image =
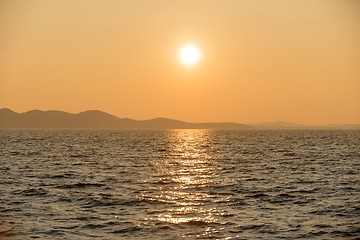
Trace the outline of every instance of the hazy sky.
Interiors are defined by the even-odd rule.
[[[352,0],[150,0],[0,0],[0,108],[7,107],[20,112],[36,109],[48,110],[53,109],[75,112],[93,109],[99,109],[121,117],[147,119],[161,116],[194,122],[209,121],[233,121],[242,123],[272,121],[289,121],[299,123],[360,123],[360,1]],[[201,52],[201,60],[191,67],[183,65],[179,60],[179,49],[186,43],[196,44]]]

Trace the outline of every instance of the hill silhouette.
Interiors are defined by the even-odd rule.
[[[58,129],[222,129],[227,130],[246,129],[250,129],[253,127],[243,124],[226,122],[222,123],[192,123],[165,118],[157,118],[149,120],[137,120],[126,118],[119,118],[108,113],[97,110],[86,111],[75,114],[59,111],[52,110],[50,111],[32,110],[24,113],[18,113],[7,108],[0,109],[0,128],[25,128]]]

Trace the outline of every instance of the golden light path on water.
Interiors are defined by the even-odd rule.
[[[156,219],[151,219],[164,224],[177,225],[199,226],[203,228],[202,236],[207,236],[215,231],[211,226],[211,224],[221,225],[226,223],[216,218],[215,214],[221,215],[220,210],[216,209],[211,202],[214,197],[210,191],[219,179],[218,167],[215,159],[211,159],[212,143],[214,139],[210,139],[211,132],[207,130],[174,130],[169,132],[168,137],[167,153],[162,160],[156,161],[154,166],[155,172],[152,177],[153,181],[157,181],[156,185],[152,190],[153,193],[145,197],[149,200],[163,203],[165,207],[158,211]],[[216,231],[221,230],[217,226]]]

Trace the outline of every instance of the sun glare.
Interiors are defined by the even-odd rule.
[[[201,55],[199,50],[195,45],[191,44],[189,44],[182,46],[182,48],[180,50],[180,59],[183,64],[191,66],[192,65],[196,64],[199,60]]]

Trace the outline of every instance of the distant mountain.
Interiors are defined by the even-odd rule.
[[[253,127],[256,129],[265,129],[284,130],[309,129],[360,129],[360,124],[336,124],[318,125],[314,125],[298,124],[286,122],[279,121],[277,122],[266,122],[251,124],[246,124]]]
[[[313,126],[302,124],[296,124],[287,122],[279,121],[277,122],[264,122],[260,123],[250,124],[249,125],[259,129],[299,129],[314,128]]]
[[[108,113],[96,110],[87,111],[75,114],[59,111],[48,111],[34,110],[22,113],[17,113],[9,109],[5,108],[0,110],[0,128],[25,128],[60,129],[230,129],[234,130],[239,129],[251,129],[252,127],[243,124],[233,123],[191,123],[165,118],[157,118],[149,120],[137,120],[126,118],[119,118]]]
[[[360,124],[327,124],[329,125],[325,125],[319,126],[319,128],[334,129],[360,129]]]

